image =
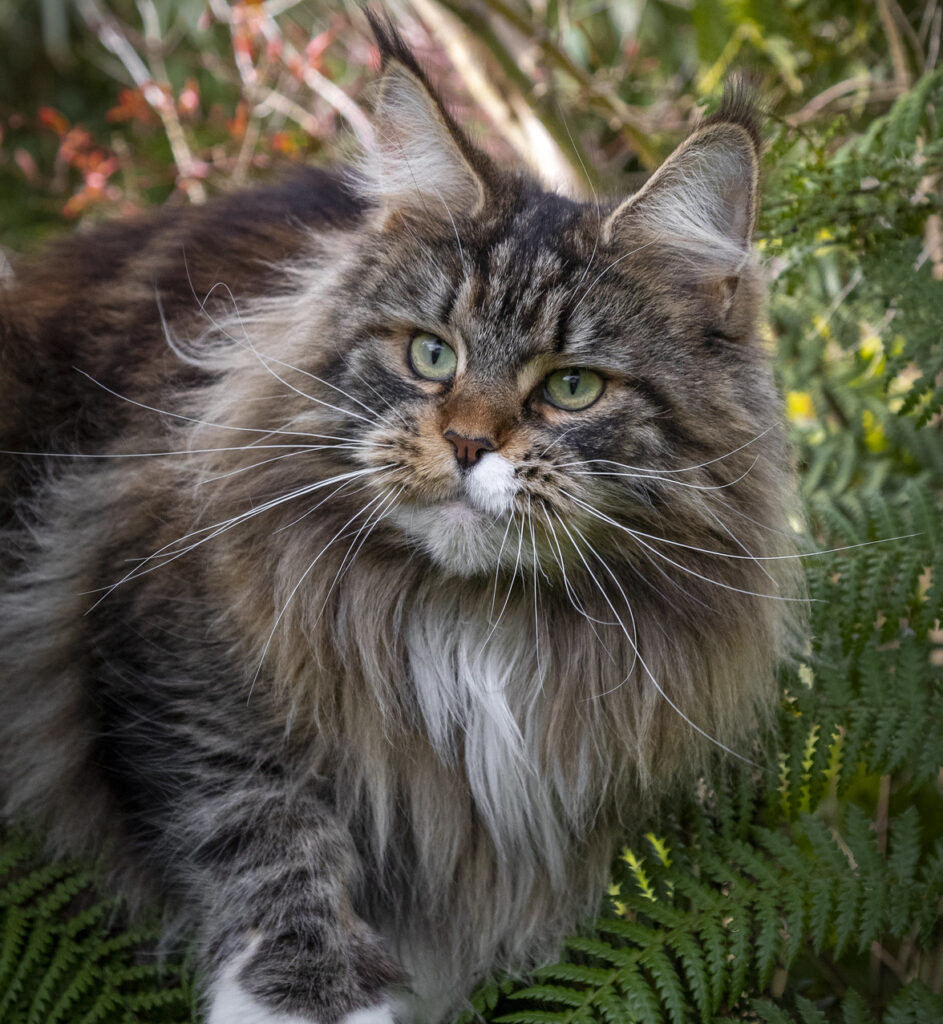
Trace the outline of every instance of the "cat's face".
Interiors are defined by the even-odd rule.
[[[756,143],[748,123],[721,119],[692,136],[633,198],[620,204],[579,203],[542,190],[528,178],[499,172],[467,143],[416,70],[394,64],[385,71],[377,113],[378,149],[361,185],[374,195],[378,213],[330,298],[335,334],[329,373],[357,403],[366,448],[359,459],[378,470],[365,485],[385,519],[442,568],[464,577],[528,563],[549,574],[590,550],[650,562],[652,539],[726,551],[736,547],[731,537],[773,484],[782,453],[776,435],[777,405],[754,331],[762,292],[748,250],[755,215]]]
[[[510,210],[461,222],[462,249],[454,237],[420,238],[402,226],[372,241],[370,265],[358,268],[355,281],[372,316],[337,366],[344,387],[383,420],[364,435],[377,445],[364,460],[384,467],[370,485],[398,494],[390,516],[407,538],[445,568],[461,575],[495,572],[499,560],[513,566],[522,546],[532,552],[531,529],[552,572],[556,554],[584,538],[597,544],[614,531],[592,510],[651,532],[654,527],[705,539],[689,520],[696,486],[726,483],[744,469],[743,456],[723,458],[771,424],[750,413],[751,405],[769,406],[758,377],[752,339],[720,340],[724,322],[695,289],[652,278],[652,260],[644,249],[625,260],[622,239],[615,245],[602,239],[604,212],[557,196],[522,189]],[[721,460],[701,471],[676,472],[715,458]]]
[[[361,229],[320,250],[315,286],[299,298],[288,337],[276,331],[269,354],[308,378],[269,382],[274,401],[296,407],[291,427],[341,442],[322,476],[340,482],[337,494],[315,506],[336,518],[336,537],[392,560],[419,552],[449,576],[486,578],[502,571],[546,578],[570,597],[570,581],[580,577],[598,591],[609,573],[619,586],[633,576],[648,588],[718,612],[733,593],[767,592],[771,570],[753,556],[789,546],[781,534],[792,487],[767,360],[755,335],[763,288],[749,250],[756,209],[757,144],[749,114],[733,103],[691,136],[634,196],[620,203],[577,202],[543,190],[527,176],[502,172],[473,149],[439,104],[417,69],[393,63],[385,70],[376,116],[378,147],[356,186],[373,203]],[[271,461],[279,475],[300,465]],[[281,492],[290,493],[298,479],[286,479]]]

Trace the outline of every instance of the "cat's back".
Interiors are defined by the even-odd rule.
[[[135,407],[118,401],[102,402],[107,388],[140,403],[158,404],[162,392],[181,386],[194,371],[173,354],[167,342],[184,324],[206,323],[208,303],[225,298],[237,301],[285,288],[278,268],[309,245],[313,232],[354,228],[361,216],[361,203],[340,176],[314,168],[301,170],[280,184],[234,192],[201,206],[165,207],[145,215],[109,222],[68,237],[35,256],[14,260],[12,272],[0,288],[0,492],[3,502],[34,477],[28,456],[5,454],[15,452],[94,452],[102,441],[116,436]]]

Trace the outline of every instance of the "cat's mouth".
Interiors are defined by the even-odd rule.
[[[452,465],[443,464],[443,476],[426,475],[426,467],[419,467],[407,475],[415,475],[415,481],[406,482],[406,493],[397,504],[414,512],[437,512],[445,521],[474,526],[512,512],[520,486],[513,463],[498,452],[486,453],[472,468],[457,473]]]

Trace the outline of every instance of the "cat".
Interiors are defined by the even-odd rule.
[[[612,203],[580,202],[545,190],[525,172],[497,167],[458,126],[393,26],[371,16],[383,60],[374,117],[377,145],[353,170],[305,170],[289,181],[99,227],[18,262],[0,290],[0,530],[0,670],[3,815],[41,823],[55,852],[107,853],[121,885],[138,900],[161,898],[197,938],[209,1024],[379,1024],[446,1019],[489,972],[539,964],[597,907],[618,840],[672,787],[693,784],[713,751],[743,756],[775,697],[775,667],[787,651],[803,601],[789,523],[796,492],[767,353],[757,333],[765,292],[752,245],[761,136],[751,99],[735,87],[635,195]]]

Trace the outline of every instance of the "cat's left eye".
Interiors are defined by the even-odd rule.
[[[561,409],[569,411],[578,411],[589,407],[599,398],[605,388],[605,381],[597,372],[582,368],[564,368],[551,374],[544,380],[544,396],[549,403]]]
[[[457,356],[454,349],[440,338],[426,332],[421,332],[413,337],[409,347],[409,363],[415,373],[425,379],[435,381],[446,381],[454,375],[457,364]]]

